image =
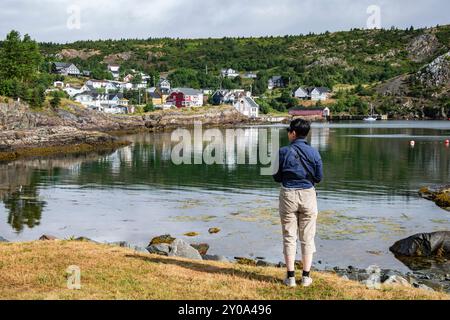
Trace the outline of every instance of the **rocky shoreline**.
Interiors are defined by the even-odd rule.
[[[365,285],[370,289],[377,289],[377,286],[388,285],[395,285],[402,286],[406,288],[415,288],[441,292],[450,293],[450,274],[435,274],[430,272],[418,271],[412,271],[405,273],[396,270],[388,269],[383,269],[377,266],[372,266],[366,269],[359,269],[349,265],[347,268],[333,267],[332,268],[318,269],[313,267],[313,271],[317,272],[332,273],[346,280],[356,281]],[[161,235],[163,236],[154,237],[146,248],[131,245],[125,241],[103,243],[107,245],[131,249],[137,252],[154,254],[171,257],[179,257],[191,260],[199,260],[241,264],[250,266],[265,267],[286,268],[283,262],[275,263],[269,262],[263,257],[252,258],[238,257],[228,258],[222,255],[208,254],[209,244],[190,244],[183,240],[174,238],[169,235]],[[49,235],[43,235],[37,240],[42,241],[48,241],[65,240]],[[100,244],[100,243],[86,237],[70,238],[69,241],[80,241],[89,242]],[[297,270],[302,268],[301,261],[296,261]],[[7,242],[9,241],[0,236],[0,242]]]
[[[97,150],[112,150],[128,144],[117,138],[122,135],[140,132],[150,132],[159,131],[181,127],[190,127],[199,121],[205,126],[230,126],[253,123],[250,119],[237,112],[234,108],[227,106],[207,109],[191,110],[177,110],[159,111],[141,115],[113,115],[96,112],[75,104],[52,110],[34,110],[21,103],[15,102],[0,103],[0,161],[11,161],[24,157],[85,152]]]

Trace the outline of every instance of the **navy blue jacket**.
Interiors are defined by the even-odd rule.
[[[284,147],[279,150],[279,170],[273,177],[276,182],[282,183],[283,187],[293,189],[310,189],[317,183],[321,182],[323,177],[322,160],[318,151],[309,145],[305,139],[297,139],[288,146]]]

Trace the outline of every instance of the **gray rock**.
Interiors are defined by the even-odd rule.
[[[10,242],[4,238],[0,236],[0,242]]]
[[[170,250],[168,256],[180,257],[189,259],[194,260],[203,260],[199,252],[194,248],[184,241],[180,239],[176,239],[170,246]]]
[[[263,267],[275,267],[278,265],[262,260],[257,260],[256,265],[256,266]]]
[[[162,244],[157,244],[148,246],[146,249],[150,254],[157,254],[161,255],[168,256],[171,249],[169,244],[161,243]]]
[[[203,258],[204,260],[211,261],[226,262],[230,262],[225,256],[219,255],[204,255]]]
[[[42,235],[39,239],[41,241],[47,241],[54,240],[58,240],[58,238],[54,236],[50,235],[44,235],[46,234]]]
[[[398,275],[391,275],[387,280],[383,282],[383,284],[388,285],[400,285],[406,287],[411,287],[411,285],[408,280]]]
[[[180,239],[175,239],[171,244],[163,243],[149,245],[146,249],[149,253],[167,256],[176,257],[180,257],[189,259],[194,260],[203,260],[203,259],[197,250],[190,245],[184,241]]]
[[[407,238],[396,242],[393,246],[390,247],[390,251],[397,255],[401,256],[410,257],[428,257],[445,254],[450,254],[450,231],[440,231],[442,232],[425,233],[417,234]]]

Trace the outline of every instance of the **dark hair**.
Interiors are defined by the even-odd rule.
[[[290,124],[288,131],[291,132],[295,131],[298,138],[306,138],[310,132],[311,126],[310,122],[303,119],[294,119]]]

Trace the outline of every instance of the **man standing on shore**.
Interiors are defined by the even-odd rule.
[[[316,250],[315,243],[316,223],[318,212],[315,184],[320,182],[323,176],[322,161],[319,152],[310,146],[306,140],[310,130],[310,122],[300,119],[293,120],[287,130],[290,145],[279,149],[279,170],[274,176],[274,180],[282,184],[279,199],[279,211],[282,225],[284,254],[287,270],[287,276],[284,282],[288,287],[296,287],[295,272],[295,260],[297,249],[297,238],[300,238],[303,265],[302,284],[305,287],[311,286],[313,280],[310,275],[313,257]]]

